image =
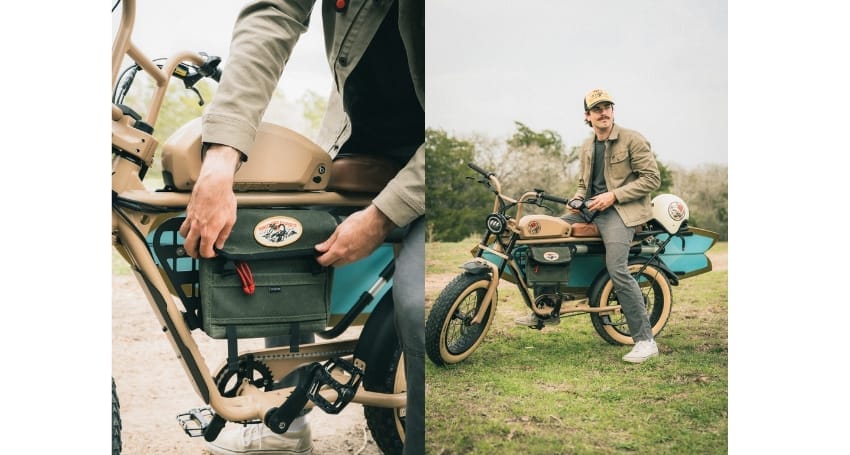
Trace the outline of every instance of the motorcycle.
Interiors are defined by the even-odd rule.
[[[355,159],[332,161],[327,153],[307,138],[282,126],[262,122],[248,160],[235,174],[234,189],[239,209],[236,226],[217,259],[193,259],[186,254],[179,231],[193,186],[199,174],[202,152],[199,118],[186,123],[162,144],[163,187],[152,191],[143,184],[159,145],[153,134],[170,81],[176,78],[196,94],[199,80],[219,80],[221,58],[191,51],[178,52],[166,59],[149,59],[132,39],[137,1],[122,0],[120,23],[114,37],[112,53],[112,245],[130,267],[198,397],[207,405],[177,415],[177,422],[188,436],[214,441],[227,422],[264,424],[275,433],[284,433],[301,411],[317,407],[329,414],[337,414],[352,402],[363,404],[365,420],[379,448],[385,453],[400,453],[404,443],[406,392],[404,358],[393,322],[392,276],[394,267],[394,246],[406,233],[397,228],[371,256],[340,268],[326,269],[317,265],[312,245],[353,212],[367,206],[397,168],[374,157],[364,157],[366,164]],[[138,72],[145,72],[156,82],[143,115],[123,102]],[[199,349],[196,336],[227,340],[226,361],[210,367]],[[112,453],[121,453],[120,378],[112,377]],[[260,349],[240,348],[242,339],[291,334],[289,346]],[[240,221],[247,223],[248,261],[226,248],[240,236]],[[313,332],[325,341],[301,344],[299,334]],[[349,169],[367,167],[372,180],[365,181]],[[280,387],[281,378],[295,378],[295,386]],[[265,308],[252,307],[251,302],[263,298]],[[360,333],[355,338],[339,336],[351,330]],[[292,251],[299,241],[307,246],[301,251]],[[127,56],[132,64],[119,72]],[[323,222],[327,230],[315,230]]]
[[[604,246],[596,226],[591,222],[597,213],[589,211],[582,200],[569,200],[547,194],[542,188],[524,192],[518,200],[503,194],[498,176],[472,163],[467,164],[481,176],[476,180],[496,195],[493,210],[485,219],[486,232],[472,251],[473,259],[462,264],[463,272],[450,281],[437,297],[427,317],[426,326],[426,351],[430,360],[439,366],[459,363],[469,357],[481,344],[495,316],[498,299],[498,287],[503,280],[516,286],[524,303],[538,318],[532,329],[542,330],[549,319],[589,314],[596,333],[610,345],[634,345],[604,261]],[[688,225],[688,208],[684,201],[672,194],[661,194],[652,199],[653,219],[637,230],[629,253],[628,268],[639,284],[654,335],[659,334],[667,323],[672,311],[672,288],[681,280],[711,271],[711,261],[705,254],[719,238],[717,233]],[[547,202],[568,205],[581,213],[586,223],[570,223],[551,214],[523,214],[524,206],[536,206],[554,212]]]

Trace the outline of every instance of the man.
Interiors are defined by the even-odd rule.
[[[327,57],[333,73],[333,89],[317,142],[334,157],[361,153],[378,154],[395,161],[402,169],[375,198],[370,206],[347,217],[326,241],[316,245],[317,261],[324,266],[341,266],[366,257],[379,246],[394,227],[410,227],[396,259],[393,290],[396,324],[405,356],[407,394],[405,454],[424,454],[424,103],[424,0],[373,2],[362,0],[325,0],[321,2]],[[314,0],[254,0],[243,6],[234,28],[229,59],[216,94],[203,119],[203,140],[206,150],[200,175],[194,188],[181,229],[187,253],[193,257],[214,257],[213,247],[222,248],[236,220],[236,200],[232,190],[234,174],[254,141],[254,134],[297,39],[307,29]],[[240,434],[225,431],[208,447],[215,453],[311,453],[312,447],[309,426],[298,418],[285,435],[276,435],[262,425],[250,425]]]
[[[597,213],[593,221],[597,225],[605,247],[605,262],[636,346],[622,358],[625,362],[640,363],[659,354],[639,286],[628,270],[629,247],[637,227],[651,220],[650,193],[660,187],[660,174],[648,141],[638,132],[621,127],[614,122],[614,100],[605,90],[593,89],[584,98],[585,121],[593,130],[594,134],[583,143],[580,149],[580,169],[578,187],[573,199],[587,200],[586,208]],[[584,222],[578,210],[570,208],[571,213],[561,217],[571,223]],[[537,317],[533,314],[528,317],[517,319],[517,324],[533,326],[537,324]],[[558,324],[560,319],[555,317],[544,320],[544,324]]]

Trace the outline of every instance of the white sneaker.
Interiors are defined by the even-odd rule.
[[[644,341],[638,341],[630,352],[623,357],[624,361],[632,363],[641,363],[648,359],[659,355],[659,351],[655,340],[646,340]]]
[[[219,455],[254,454],[290,454],[304,455],[312,453],[311,431],[309,425],[305,425],[303,429],[297,432],[289,431],[283,434],[277,434],[268,429],[265,424],[259,423],[257,424],[249,424],[237,429],[222,432],[214,441],[207,443],[207,448],[212,454]]]
[[[532,313],[531,314],[515,319],[515,323],[518,325],[532,327],[536,327],[539,319],[536,314]],[[559,317],[551,317],[543,320],[542,319],[544,326],[557,325],[561,322]]]

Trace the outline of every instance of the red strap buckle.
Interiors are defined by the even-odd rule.
[[[235,263],[237,272],[239,276],[242,283],[243,288],[243,292],[248,295],[252,295],[255,290],[255,285],[254,281],[250,267],[247,262],[241,261],[236,261]]]

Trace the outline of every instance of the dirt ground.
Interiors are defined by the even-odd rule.
[[[133,275],[113,277],[112,360],[112,373],[116,381],[121,408],[123,449],[122,454],[208,454],[203,437],[191,438],[183,432],[176,419],[177,415],[203,405],[169,342],[163,333],[150,305]],[[339,415],[330,415],[317,408],[308,415],[311,428],[315,454],[344,454],[375,455],[380,453],[366,426],[362,406],[352,402]],[[226,343],[222,340],[213,340],[196,329],[195,338],[209,367],[215,370],[226,357]],[[230,423],[224,430],[239,427]],[[256,348],[262,347],[262,340],[257,340]],[[248,349],[251,344],[240,344]]]

